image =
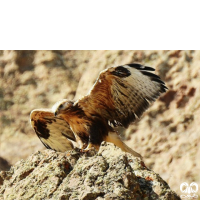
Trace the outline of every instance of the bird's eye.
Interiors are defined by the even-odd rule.
[[[59,110],[63,108],[63,104],[60,104],[58,108]]]

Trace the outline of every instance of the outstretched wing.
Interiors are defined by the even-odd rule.
[[[64,152],[71,149],[76,145],[75,138],[75,137],[69,126],[67,122],[60,118],[55,117],[54,113],[52,113],[51,109],[36,109],[31,112],[30,116],[31,120],[31,125],[32,127],[35,131],[37,135],[46,148],[56,150],[54,151]]]
[[[128,64],[122,66],[112,67],[105,70],[101,72],[98,78],[89,93],[81,99],[76,102],[85,112],[92,116],[96,114],[100,115],[115,125],[122,125],[126,127],[137,118],[139,118],[142,114],[150,105],[154,101],[158,98],[161,93],[165,92],[167,88],[164,82],[160,80],[160,77],[150,72],[155,70],[150,67],[139,65],[141,64]]]

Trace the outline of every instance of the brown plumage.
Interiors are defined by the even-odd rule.
[[[154,71],[152,67],[143,66],[139,64],[129,64],[121,66],[112,67],[102,71],[88,94],[77,101],[71,101],[64,99],[56,103],[52,108],[52,110],[33,110],[31,113],[31,123],[36,133],[46,147],[59,151],[66,151],[76,146],[84,151],[91,149],[93,147],[98,149],[102,141],[112,142],[124,151],[131,153],[139,158],[141,156],[123,143],[117,133],[114,131],[113,126],[122,126],[126,128],[133,122],[142,115],[145,110],[159,97],[161,93],[165,92],[167,88],[157,75],[156,75],[148,71]]]

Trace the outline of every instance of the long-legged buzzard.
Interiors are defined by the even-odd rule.
[[[130,124],[140,117],[147,108],[159,97],[161,93],[165,92],[167,88],[164,82],[160,80],[160,77],[150,72],[155,70],[150,67],[139,65],[141,64],[128,64],[123,66],[111,67],[102,71],[91,89],[87,95],[76,101],[72,101],[65,99],[59,101],[50,109],[36,109],[31,112],[31,124],[37,135],[46,148],[53,149],[57,151],[63,152],[71,149],[77,147],[85,151],[89,150],[93,147],[98,149],[102,141],[111,142],[120,147],[123,151],[128,152],[139,158],[141,155],[134,151],[122,142],[118,134],[113,127],[120,126],[127,128]]]

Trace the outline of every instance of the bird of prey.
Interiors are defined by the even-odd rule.
[[[37,135],[46,148],[61,152],[64,152],[72,149],[76,147],[81,149],[83,152],[94,148],[98,150],[102,141],[110,142],[121,148],[123,151],[128,152],[137,157],[142,157],[137,153],[121,141],[120,137],[113,127],[122,126],[126,128],[133,122],[140,117],[147,108],[163,93],[168,89],[158,76],[151,72],[155,71],[153,68],[135,63],[121,66],[111,67],[100,72],[99,76],[88,94],[75,101],[64,99],[56,102],[52,109],[36,109],[32,111],[30,116],[31,120],[31,124]]]

